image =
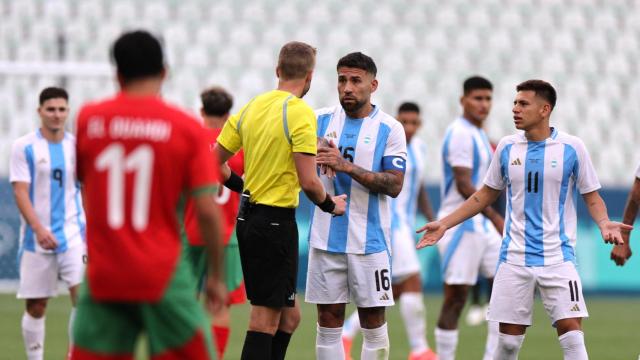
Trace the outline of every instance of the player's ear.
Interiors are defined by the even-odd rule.
[[[203,119],[204,119],[206,115],[204,111],[204,108],[201,107],[200,110],[200,114]]]
[[[371,91],[372,93],[376,91],[378,86],[378,81],[375,77],[372,81],[371,85],[372,85]]]
[[[280,76],[280,72],[279,67],[276,67],[275,71],[276,75],[276,76],[279,80]]]
[[[160,74],[161,79],[163,82],[166,78],[168,74],[168,69],[165,65],[161,71]]]

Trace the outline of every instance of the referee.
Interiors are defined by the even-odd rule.
[[[337,215],[344,214],[346,195],[330,196],[325,190],[317,174],[316,161],[317,141],[316,118],[312,109],[301,99],[309,91],[315,64],[316,49],[302,42],[288,42],[280,51],[276,72],[279,79],[277,89],[258,95],[241,108],[239,112],[228,120],[218,138],[217,150],[221,163],[225,162],[242,148],[245,155],[245,169],[244,192],[239,211],[236,230],[247,294],[252,306],[249,325],[242,352],[242,359],[283,359],[292,333],[298,325],[301,311],[295,304],[295,297],[298,261],[298,235],[294,209],[298,206],[298,195],[301,187],[309,198],[324,211]],[[228,181],[234,182],[233,175]]]

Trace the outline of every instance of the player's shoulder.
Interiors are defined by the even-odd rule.
[[[572,135],[563,131],[555,130],[553,131],[557,133],[554,135],[556,135],[554,140],[561,143],[569,145],[575,148],[585,148],[585,145],[582,139],[574,135]],[[553,135],[552,133],[552,137],[553,139]]]
[[[497,153],[502,150],[508,146],[519,142],[526,141],[523,134],[519,133],[515,133],[515,134],[506,135],[500,139],[496,147],[496,153]]]
[[[327,106],[329,107],[324,107],[317,109],[313,110],[317,118],[324,116],[327,117],[331,117],[338,112],[339,112],[339,107],[337,106]]]
[[[13,143],[13,148],[16,149],[23,149],[29,145],[31,145],[38,141],[38,140],[41,136],[37,134],[39,130],[35,130],[28,133],[16,139]]]
[[[375,108],[370,116],[370,118],[376,119],[378,121],[392,128],[398,127],[402,127],[401,123],[393,116],[383,111],[383,110],[376,106],[376,108]]]

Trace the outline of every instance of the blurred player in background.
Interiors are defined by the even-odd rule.
[[[243,148],[245,156],[245,176],[243,198],[240,205],[236,230],[247,294],[252,306],[248,329],[242,351],[242,360],[266,359],[277,360],[284,359],[292,334],[300,323],[300,310],[295,300],[298,265],[298,234],[295,211],[299,203],[299,192],[301,187],[310,200],[328,214],[341,215],[345,209],[345,196],[330,196],[318,178],[316,162],[317,142],[315,117],[313,111],[302,99],[310,89],[316,58],[316,49],[307,44],[293,41],[286,44],[280,50],[276,72],[278,79],[277,89],[256,96],[240,109],[239,113],[229,118],[218,138],[217,149],[220,161],[224,163]]]
[[[369,56],[357,52],[348,54],[339,60],[337,66],[339,99],[341,106],[317,110],[318,135],[330,141],[330,146],[318,148],[318,164],[330,167],[335,173],[335,178],[322,177],[323,185],[332,192],[348,194],[346,215],[338,218],[316,211],[312,214],[307,282],[306,302],[317,304],[318,316],[316,347],[316,357],[321,360],[343,359],[345,355],[341,338],[346,305],[352,297],[358,309],[360,322],[364,337],[361,359],[387,359],[389,355],[389,342],[384,308],[394,304],[391,286],[390,257],[390,237],[391,223],[389,207],[389,196],[396,198],[402,189],[407,155],[405,135],[401,124],[371,103],[371,95],[378,87],[376,64]]]
[[[143,331],[147,336],[150,358],[175,359],[215,359],[206,317],[194,295],[194,278],[180,238],[178,214],[184,210],[182,196],[186,194],[192,197],[202,238],[207,244],[209,264],[206,289],[208,304],[214,313],[226,300],[226,291],[221,278],[222,225],[219,211],[212,195],[217,192],[218,168],[202,128],[197,119],[163,101],[158,94],[167,74],[160,42],[147,32],[137,31],[122,34],[111,48],[121,91],[114,97],[84,106],[78,116],[77,131],[78,177],[83,184],[87,201],[87,240],[89,259],[86,281],[80,291],[72,359],[97,359],[132,358],[137,338]]]
[[[607,243],[622,244],[621,231],[632,230],[631,226],[609,220],[605,204],[597,191],[600,185],[586,148],[580,139],[557,130],[549,125],[550,115],[556,103],[556,91],[550,84],[541,80],[529,80],[518,85],[513,108],[513,116],[516,129],[525,131],[502,138],[484,180],[485,185],[446,217],[424,226],[420,231],[427,230],[417,247],[435,244],[448,230],[479,213],[495,201],[503,189],[507,188],[507,222],[487,320],[500,322],[500,335],[494,359],[507,360],[517,359],[527,326],[531,326],[535,289],[539,291],[544,306],[556,329],[565,360],[583,360],[588,359],[580,320],[588,315],[575,262],[577,191],[581,193],[591,215],[600,228],[602,237]]]
[[[45,312],[48,300],[57,294],[58,279],[64,281],[69,289],[72,307],[69,323],[69,342],[73,339],[71,331],[74,320],[78,286],[83,278],[85,250],[85,218],[79,184],[76,178],[75,137],[64,129],[69,112],[68,95],[64,89],[49,86],[40,92],[38,112],[41,122],[39,129],[16,140],[13,145],[10,162],[10,178],[21,217],[19,260],[19,286],[17,297],[26,300],[26,310],[22,318],[22,331],[28,360],[43,359],[45,334]]]
[[[489,206],[480,214],[449,231],[438,244],[444,281],[444,299],[435,334],[438,355],[441,360],[454,360],[458,339],[458,321],[467,299],[469,287],[476,284],[480,272],[487,278],[493,278],[498,257],[503,221],[502,216]],[[484,78],[475,76],[466,79],[463,85],[463,94],[460,100],[464,113],[447,128],[442,151],[444,175],[441,187],[442,203],[438,215],[439,219],[447,216],[482,186],[482,181],[491,161],[492,150],[483,126],[491,110],[493,85]],[[498,336],[498,323],[489,323],[484,359],[492,359]]]
[[[640,165],[636,171],[633,187],[632,185],[624,211],[622,221],[624,224],[633,225],[636,217],[638,213],[638,209],[640,205]],[[623,266],[628,260],[632,254],[629,241],[630,239],[630,230],[622,230],[623,244],[614,246],[611,253],[611,259],[619,266]]]
[[[215,198],[217,203],[222,209],[224,217],[224,227],[223,238],[225,247],[224,254],[224,274],[228,295],[226,306],[220,307],[218,312],[212,313],[212,330],[219,360],[223,358],[230,332],[229,306],[233,304],[240,304],[245,302],[246,298],[243,282],[242,271],[239,256],[237,238],[235,234],[235,227],[240,195],[242,191],[242,180],[238,177],[243,174],[244,165],[242,152],[239,152],[228,161],[229,166],[236,177],[236,187],[228,182],[221,186]],[[229,116],[229,112],[233,104],[233,100],[230,94],[224,89],[220,87],[212,87],[202,92],[200,97],[202,105],[200,112],[203,119],[207,134],[208,148],[213,151],[216,140],[224,124]],[[185,213],[185,227],[186,235],[189,245],[187,253],[194,267],[194,275],[197,280],[197,291],[201,290],[202,280],[206,278],[207,261],[205,244],[201,237],[194,206],[193,199],[187,202]]]
[[[405,327],[410,347],[409,360],[428,360],[437,358],[434,352],[430,349],[427,341],[426,318],[422,288],[422,280],[420,274],[420,265],[415,247],[415,222],[418,209],[430,221],[435,221],[425,186],[426,145],[416,135],[422,123],[419,106],[412,102],[404,102],[398,109],[397,119],[403,126],[405,133],[407,145],[407,158],[405,178],[402,190],[397,198],[391,199],[391,206],[392,281],[394,299],[399,299],[400,311]],[[360,329],[358,313],[354,312],[344,324],[343,341],[347,358],[350,358],[350,351],[353,338]]]

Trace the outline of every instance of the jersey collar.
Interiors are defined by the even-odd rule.
[[[550,136],[546,139],[538,142],[530,141],[533,143],[540,143],[545,142],[551,140],[556,140],[557,136],[558,136],[559,132],[556,127],[551,127],[551,132]],[[519,138],[520,142],[524,142],[526,143],[530,142],[526,137],[524,131],[520,131],[519,134]]]

